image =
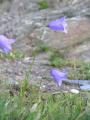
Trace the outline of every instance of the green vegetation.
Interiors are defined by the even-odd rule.
[[[64,59],[63,54],[59,53],[56,49],[55,51],[52,50],[50,57],[51,66],[61,68],[67,65],[67,61]]]
[[[44,0],[42,0],[37,4],[39,5],[39,9],[42,10],[43,9],[47,9],[49,7],[48,3]]]
[[[12,60],[22,60],[25,56],[22,52],[16,51],[15,52],[7,54],[5,54],[1,53],[0,55],[0,59],[5,60],[3,59]]]
[[[41,42],[41,44],[40,42],[36,50],[38,52],[36,53],[48,52],[50,51],[50,47],[48,45]]]
[[[55,93],[52,91],[49,92],[48,89],[46,92],[41,90],[39,85],[30,85],[29,81],[31,72],[34,62],[35,56],[40,53],[47,52],[48,52],[50,56],[50,60],[51,66],[61,69],[69,69],[69,73],[68,77],[71,79],[85,79],[90,80],[90,63],[85,63],[81,61],[75,61],[77,60],[69,61],[71,60],[65,58],[63,52],[59,52],[56,50],[54,50],[49,47],[45,44],[41,43],[33,53],[33,61],[31,65],[30,63],[30,68],[28,72],[26,74],[25,79],[19,84],[21,85],[6,85],[8,84],[3,82],[3,85],[1,81],[0,82],[0,120],[90,120],[90,93],[88,92],[80,92],[79,94],[65,93],[60,93],[55,91]],[[25,57],[22,53],[18,52],[14,52],[7,55],[0,54],[0,59],[17,60],[21,60]]]
[[[90,80],[90,62],[85,63],[85,62],[73,60],[71,60],[64,58],[63,54],[62,54],[57,51],[53,51],[50,57],[50,62],[52,67],[53,66],[61,69],[65,68],[66,70],[68,68],[69,70],[70,68],[68,77],[71,79],[81,79],[82,80],[83,79]]]
[[[64,57],[64,51],[60,52],[57,50],[51,48],[47,45],[41,42],[38,46],[35,52],[37,54],[44,52],[48,53],[46,52],[51,53],[47,55],[51,55],[49,57],[50,65],[56,68],[63,69],[70,69],[69,72],[68,77],[69,79],[73,79],[90,80],[90,62],[86,62],[74,60],[69,60],[69,59]]]
[[[10,90],[6,90],[8,91],[0,93],[0,120],[63,120],[90,120],[90,96],[89,98],[90,94],[88,93],[81,93],[77,95],[69,93],[65,94],[66,93],[55,93],[57,94],[51,93],[47,93],[49,92],[44,93],[41,91],[40,91],[39,87],[35,86],[26,85],[25,80],[21,85],[19,90],[18,90],[16,95],[16,90],[13,91],[15,92],[11,94]],[[15,85],[14,88],[11,89],[15,89]],[[10,87],[8,88],[10,89]]]

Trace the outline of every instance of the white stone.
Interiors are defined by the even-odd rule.
[[[75,89],[71,89],[70,92],[72,93],[79,94],[79,90]]]
[[[26,57],[24,60],[24,62],[29,62],[30,61],[30,57]]]
[[[36,103],[35,103],[30,110],[31,112],[35,112],[37,108],[38,104]]]

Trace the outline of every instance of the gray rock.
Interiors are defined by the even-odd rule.
[[[80,85],[78,86],[90,84],[90,81],[88,80],[63,80],[64,83],[74,85],[72,84],[76,85]]]
[[[85,86],[80,86],[80,89],[84,91],[90,91],[90,85],[83,85]]]

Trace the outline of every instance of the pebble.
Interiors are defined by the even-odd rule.
[[[30,110],[31,112],[35,112],[37,108],[38,104],[36,103],[35,103]]]
[[[30,62],[30,57],[26,57],[24,60],[24,62]]]
[[[70,92],[75,94],[79,94],[79,90],[75,89],[71,89]]]

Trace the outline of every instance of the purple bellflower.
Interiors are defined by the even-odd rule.
[[[6,54],[7,54],[12,50],[12,46],[11,45],[17,40],[15,39],[9,39],[3,35],[0,35],[0,49]]]
[[[63,17],[59,19],[54,21],[50,22],[48,25],[49,28],[56,31],[60,31],[66,33],[67,33],[67,23],[65,17]]]
[[[62,81],[64,80],[64,81],[68,79],[67,77],[67,73],[65,72],[60,71],[56,69],[52,69],[51,72],[51,76],[52,76],[59,87],[62,85]]]
[[[62,85],[62,82],[69,83],[69,84],[73,84],[80,85],[80,89],[83,90],[85,90],[90,91],[90,85],[89,80],[69,80],[67,76],[67,72],[56,70],[58,69],[52,69],[51,71],[51,75],[59,87]]]

